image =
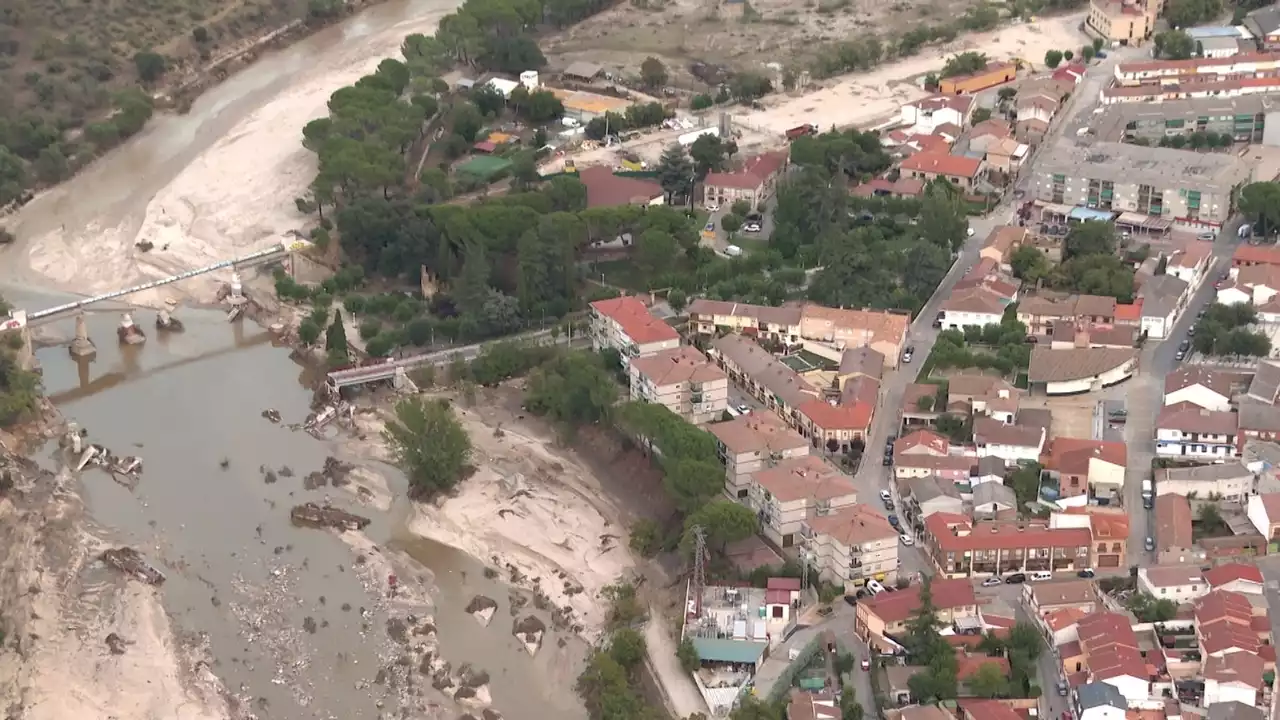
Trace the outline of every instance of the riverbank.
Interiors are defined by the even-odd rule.
[[[468,408],[451,395],[441,395],[453,401],[456,415],[472,441],[475,472],[453,494],[430,503],[412,502],[404,522],[406,532],[459,550],[478,560],[508,583],[532,592],[534,605],[551,613],[556,629],[571,632],[593,643],[600,637],[610,605],[603,591],[609,586],[632,578],[638,572],[636,559],[629,550],[628,513],[616,504],[593,471],[574,451],[563,448],[551,430],[539,420],[511,410],[505,402],[506,388],[480,389],[474,406]],[[351,442],[353,451],[371,460],[390,461],[390,454],[381,433],[392,410],[382,404],[375,410],[356,413],[357,438]],[[387,507],[386,488],[371,471],[350,487],[372,507]]]
[[[177,638],[164,609],[157,589],[105,568],[96,558],[108,545],[88,527],[86,514],[72,476],[64,470],[56,475],[0,448],[0,474],[14,481],[0,499],[0,609],[4,646],[0,653],[0,703],[27,720],[62,720],[66,718],[117,718],[127,720],[161,717],[177,720],[227,720],[243,717],[211,670],[201,638]]]

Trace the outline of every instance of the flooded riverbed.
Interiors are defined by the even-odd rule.
[[[571,693],[572,680],[585,649],[581,642],[549,632],[543,651],[531,658],[511,634],[508,590],[473,558],[407,535],[400,525],[407,512],[402,477],[383,465],[398,500],[389,515],[358,506],[349,492],[328,486],[305,490],[303,476],[320,468],[338,446],[283,427],[307,416],[311,394],[300,382],[304,371],[255,324],[228,324],[221,312],[181,311],[188,332],[171,336],[154,332],[152,312],[136,315],[150,339],[139,348],[120,348],[115,341],[116,312],[90,316],[90,332],[98,346],[97,358],[86,366],[73,360],[62,346],[38,351],[48,391],[68,419],[88,429],[90,439],[120,454],[137,454],[146,461],[140,483],[131,491],[97,470],[86,470],[81,484],[92,515],[119,542],[134,545],[158,562],[169,575],[161,594],[179,632],[208,633],[216,671],[231,691],[248,699],[263,718],[377,718],[376,700],[383,699],[386,712],[394,708],[392,691],[373,682],[398,651],[387,638],[386,619],[377,610],[386,579],[357,572],[356,554],[332,532],[294,527],[287,517],[293,504],[327,499],[374,519],[365,532],[374,543],[401,547],[436,571],[415,573],[402,581],[430,585],[442,656],[456,665],[467,662],[490,673],[493,707],[513,718],[575,718],[582,713]],[[501,613],[486,629],[462,610],[478,592],[496,599]],[[4,295],[22,307],[42,307],[58,299],[8,289]],[[276,425],[260,416],[267,407],[279,410],[285,422]]]

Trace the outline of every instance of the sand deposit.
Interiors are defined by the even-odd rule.
[[[76,494],[54,487],[70,481],[35,472],[29,467],[17,476],[18,486],[0,501],[0,543],[5,550],[0,569],[0,606],[4,607],[5,651],[0,654],[0,695],[9,709],[24,708],[20,716],[28,720],[65,720],[69,718],[115,718],[119,720],[147,720],[160,717],[176,720],[217,720],[233,717],[218,682],[199,658],[204,652],[199,643],[180,643],[174,635],[155,588],[130,580],[92,560],[105,546],[82,528],[84,510]],[[10,461],[0,455],[0,469]]]
[[[440,17],[457,3],[443,3],[438,8],[318,56],[279,93],[235,125],[185,167],[148,202],[143,218],[101,216],[84,227],[66,226],[32,240],[27,258],[34,271],[59,287],[90,295],[243,255],[276,242],[288,232],[307,228],[313,218],[297,212],[293,199],[303,196],[316,171],[315,155],[301,147],[301,129],[308,121],[325,115],[327,99],[336,90],[372,71],[383,58],[398,55],[403,36],[416,32],[432,33]],[[140,304],[158,304],[167,294],[209,301],[219,284],[229,279],[229,270],[130,298]],[[144,240],[155,246],[146,253],[135,246]],[[113,162],[110,155],[101,162]]]

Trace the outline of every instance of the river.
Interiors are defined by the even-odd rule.
[[[85,472],[83,490],[94,520],[121,542],[134,544],[162,564],[170,576],[161,595],[179,631],[207,633],[217,672],[230,691],[251,700],[263,718],[373,718],[393,708],[375,708],[378,687],[366,688],[389,656],[387,633],[372,596],[386,588],[367,589],[354,572],[355,553],[331,532],[295,528],[287,521],[290,506],[309,500],[354,504],[343,490],[303,488],[303,477],[340,452],[341,442],[318,440],[260,417],[263,409],[278,409],[287,423],[304,419],[311,398],[301,369],[252,322],[229,324],[221,312],[183,308],[178,314],[188,327],[181,335],[156,335],[151,311],[136,314],[151,339],[137,349],[116,346],[117,312],[90,314],[89,327],[99,351],[93,363],[75,363],[62,346],[38,350],[48,392],[67,418],[89,430],[91,440],[146,461],[137,489],[128,490],[98,471]],[[256,243],[302,224],[291,204],[314,170],[314,160],[299,146],[301,123],[322,113],[326,96],[396,52],[404,33],[430,30],[456,4],[434,0],[396,0],[375,7],[258,61],[198,98],[187,115],[158,117],[143,132],[71,180],[31,201],[10,223],[20,241],[0,253],[0,292],[20,308],[35,309],[65,300],[53,287],[87,293],[134,279],[112,260],[155,220],[176,207],[219,203],[217,222],[180,223],[178,233]],[[455,664],[466,661],[489,672],[494,709],[520,719],[581,718],[584,712],[563,677],[586,653],[581,641],[550,631],[542,651],[531,659],[510,633],[507,587],[485,577],[481,563],[450,548],[407,536],[397,519],[405,514],[404,480],[393,468],[381,467],[398,499],[390,514],[352,508],[376,519],[365,532],[374,543],[396,546],[431,568],[420,580],[431,585],[442,656]],[[53,234],[69,261],[61,274],[28,266],[34,249]],[[498,600],[498,615],[486,629],[462,610],[477,592]],[[236,148],[250,136],[278,147],[275,156]],[[246,154],[260,157],[254,178],[236,176]],[[53,329],[67,337],[72,327],[68,320]]]

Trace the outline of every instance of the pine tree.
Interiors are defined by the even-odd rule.
[[[333,320],[326,332],[326,347],[330,366],[336,366],[350,363],[350,356],[347,338],[340,310],[335,310]]]

